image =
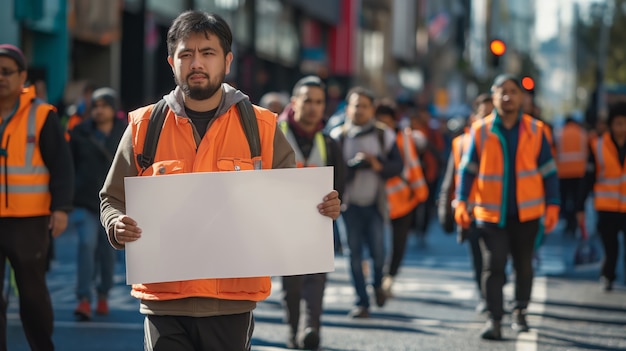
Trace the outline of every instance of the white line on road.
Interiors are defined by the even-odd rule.
[[[533,314],[533,316],[529,316],[529,323],[531,326],[540,327],[542,316],[545,310],[545,302],[547,298],[547,277],[535,277],[533,283],[532,296],[532,301],[529,305],[528,312]],[[531,328],[529,332],[518,334],[515,347],[516,351],[538,351],[538,334],[537,329]]]

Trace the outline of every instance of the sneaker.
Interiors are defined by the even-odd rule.
[[[320,337],[318,332],[314,329],[309,327],[304,330],[304,332],[302,340],[302,349],[307,350],[318,350],[320,342]]]
[[[376,305],[379,307],[383,307],[386,301],[387,295],[383,290],[381,287],[377,287],[376,289],[375,287],[375,295]]]
[[[383,278],[382,283],[382,287],[383,291],[388,298],[393,297],[392,292],[392,287],[394,279],[395,278],[389,275],[385,275]]]
[[[101,315],[108,315],[109,313],[109,309],[107,300],[105,298],[102,298],[98,299],[96,310],[96,314]]]
[[[519,333],[523,332],[527,332],[529,331],[529,327],[527,323],[526,316],[526,311],[517,309],[513,311],[511,328],[515,331]]]
[[[484,327],[481,332],[480,336],[482,339],[491,340],[500,340],[502,339],[501,330],[501,321],[491,320],[491,319],[486,322],[486,323]]]
[[[89,301],[85,299],[81,299],[79,303],[74,311],[74,315],[76,316],[79,321],[87,321],[91,319],[91,307]]]
[[[357,306],[352,310],[350,311],[348,315],[349,317],[354,319],[361,318],[369,318],[370,316],[368,307],[361,306]]]
[[[485,301],[483,300],[482,300],[476,305],[475,309],[476,313],[481,314],[487,312],[487,306]]]
[[[605,277],[601,277],[601,282],[603,291],[608,292],[613,290],[613,282],[607,278]]]

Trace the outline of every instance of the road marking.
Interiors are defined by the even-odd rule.
[[[532,326],[539,327],[541,323],[543,313],[545,312],[545,302],[547,298],[547,277],[535,277],[533,283],[532,296],[532,301],[529,305],[528,312],[533,314],[533,316],[529,316],[529,324]],[[515,346],[516,351],[538,351],[538,334],[537,329],[531,328],[529,332],[518,334]]]
[[[143,323],[134,323],[102,322],[86,321],[82,322],[72,321],[62,321],[54,320],[54,328],[67,328],[74,329],[78,328],[87,329],[108,329],[131,330],[143,330]],[[10,318],[8,321],[8,325],[16,326],[21,325],[20,319]]]

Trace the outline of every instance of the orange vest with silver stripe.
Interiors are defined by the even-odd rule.
[[[493,114],[473,124],[476,151],[480,160],[475,183],[475,206],[472,213],[478,222],[499,223],[504,219],[501,213],[505,192],[510,190],[504,189],[506,180],[505,175],[505,155],[504,144],[500,136],[492,131],[495,115]],[[527,115],[522,115],[519,127],[520,131],[515,160],[506,160],[510,162],[515,162],[516,180],[516,193],[519,221],[524,222],[539,218],[545,213],[545,198],[543,183],[542,170],[538,169],[537,160],[541,150],[543,131],[543,123]],[[550,163],[546,166],[554,167],[554,163]]]
[[[389,216],[392,220],[406,215],[416,207],[420,203],[426,200],[428,196],[428,189],[419,160],[413,140],[410,133],[410,129],[405,129],[397,133],[396,142],[402,156],[404,163],[403,171],[401,175],[389,179],[386,183],[386,190],[389,209]]]
[[[595,140],[591,145],[596,161],[596,182],[594,186],[594,200],[596,211],[602,211],[626,213],[626,160],[623,165],[619,163],[618,152],[608,132]]]
[[[556,158],[557,164],[557,169],[559,178],[580,178],[584,177],[586,170],[586,165],[588,154],[588,139],[586,133],[583,128],[574,123],[567,123],[563,128],[560,140],[557,146],[557,154]]]
[[[144,170],[138,169],[140,176],[157,176],[163,174],[173,174],[199,172],[216,172],[242,170],[253,170],[256,159],[252,160],[248,143],[235,104],[225,114],[215,117],[197,148],[195,143],[192,123],[188,118],[177,116],[169,109],[165,119],[152,166]],[[182,281],[133,285],[131,294],[136,298],[148,300],[167,300],[191,297],[205,297],[229,300],[238,300],[261,301],[268,297],[271,291],[271,277],[242,278],[201,279]],[[273,145],[276,126],[276,117],[270,111],[253,106],[257,117],[261,149],[262,169],[271,169],[273,162]],[[142,151],[152,106],[147,106],[129,113],[129,120],[133,136],[133,146],[136,161],[138,152]],[[214,233],[214,235],[228,235],[228,233]]]
[[[40,133],[50,111],[55,108],[36,99],[34,89],[27,88],[22,91],[17,110],[7,123],[1,136],[1,147],[4,151],[0,156],[0,217],[23,217],[44,216],[50,214],[51,196],[49,190],[49,172],[43,161],[39,147]]]

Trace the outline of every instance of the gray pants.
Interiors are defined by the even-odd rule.
[[[290,328],[291,337],[295,337],[298,331],[300,316],[300,308],[301,300],[304,300],[306,305],[305,310],[305,328],[312,328],[319,332],[323,298],[326,280],[326,273],[313,274],[290,276],[283,277],[283,298],[286,311],[286,321]]]

